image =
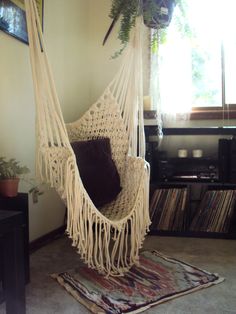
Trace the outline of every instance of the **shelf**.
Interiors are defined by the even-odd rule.
[[[236,233],[225,233],[207,232],[202,232],[184,231],[175,231],[151,230],[149,234],[150,235],[166,236],[179,237],[184,237],[203,238],[209,238],[228,239],[236,239]]]
[[[158,161],[167,162],[165,161],[170,161],[176,163],[184,163],[189,162],[194,163],[198,162],[199,163],[203,162],[214,163],[218,163],[218,159],[213,157],[168,157],[165,159],[161,159]]]
[[[164,135],[236,135],[236,127],[201,127],[197,128],[163,128],[162,131]],[[157,126],[155,125],[146,125],[146,128],[153,129],[150,133],[157,134]]]
[[[214,181],[214,182],[207,180],[209,179],[203,180],[184,180],[178,179],[180,180],[172,181],[154,181],[150,183],[153,186],[169,186],[173,185],[180,186],[188,185],[203,184],[211,186],[215,186],[219,187],[221,186],[224,188],[236,188],[236,183],[226,183]]]
[[[185,222],[187,222],[185,231],[159,230],[151,229],[150,235],[180,237],[210,238],[229,239],[236,239],[236,208],[235,204],[233,210],[228,232],[216,232],[196,231],[192,231],[188,230],[189,226],[190,226],[194,216],[199,207],[199,205],[203,199],[203,195],[206,191],[217,190],[236,190],[236,184],[217,182],[173,182],[167,181],[169,182],[156,182],[151,184],[151,195],[157,189],[163,190],[164,189],[175,189],[186,188],[188,192],[187,191],[186,206],[186,213],[184,214],[185,218]],[[158,219],[157,222],[154,217],[153,224],[158,225]],[[198,184],[198,188],[196,190],[191,188]],[[155,217],[155,212],[153,216]]]

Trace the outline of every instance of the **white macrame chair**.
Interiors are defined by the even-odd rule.
[[[150,224],[149,211],[149,165],[144,161],[145,145],[142,109],[142,73],[141,22],[138,22],[132,43],[127,48],[126,56],[120,70],[99,99],[78,121],[65,125],[62,115],[58,98],[47,56],[36,5],[34,0],[25,0],[30,51],[31,62],[34,85],[37,117],[36,122],[37,149],[36,154],[36,174],[44,182],[48,183],[55,188],[65,203],[68,211],[67,226],[67,232],[84,261],[88,266],[108,275],[120,275],[129,270],[131,266],[138,263],[139,257],[139,252]],[[82,183],[74,154],[69,142],[77,140],[86,140],[100,137],[106,137],[110,138],[113,159],[120,175],[122,190],[114,201],[98,210],[89,197]],[[139,153],[136,152],[139,145]]]

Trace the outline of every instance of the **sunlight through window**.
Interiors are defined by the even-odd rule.
[[[210,0],[188,0],[186,3],[186,16],[190,31],[184,34],[179,30],[178,18],[179,12],[177,6],[175,10],[172,21],[167,31],[167,40],[159,47],[159,65],[160,91],[162,106],[164,112],[190,112],[192,107],[221,107],[225,104],[236,104],[236,28],[235,16],[236,4],[236,0],[218,0],[214,1]]]

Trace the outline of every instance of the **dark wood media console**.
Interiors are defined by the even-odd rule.
[[[186,179],[184,175],[177,178],[171,178],[171,175],[161,176],[158,168],[157,157],[158,152],[157,145],[158,143],[154,141],[149,141],[149,136],[157,135],[157,126],[152,126],[148,125],[145,128],[147,148],[146,157],[151,166],[151,186],[150,201],[156,190],[156,204],[157,208],[156,217],[153,208],[151,208],[153,217],[153,224],[151,228],[151,234],[167,236],[194,237],[220,238],[227,239],[236,239],[236,182],[228,182],[224,181],[218,177],[211,177],[204,179],[199,177]],[[172,135],[180,136],[191,135],[211,135],[236,136],[236,128],[232,127],[228,128],[164,128],[163,132],[165,136]],[[205,161],[203,157],[202,160],[196,159],[198,165],[202,162],[207,162],[216,166],[219,160],[207,158]],[[177,167],[181,171],[179,166],[183,167],[184,163],[173,158],[167,161],[173,163],[173,167]],[[218,230],[215,226],[220,226],[222,221],[222,228],[221,232],[213,230]],[[194,163],[194,160],[186,159],[186,163]],[[184,223],[179,222],[182,216],[184,220]],[[185,170],[192,167],[188,164]],[[177,217],[175,222],[174,214]],[[161,170],[165,171],[165,167]],[[174,202],[177,202],[175,207]],[[208,223],[205,221],[209,219]],[[179,206],[179,202],[182,202]]]

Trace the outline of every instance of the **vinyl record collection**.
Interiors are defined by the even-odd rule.
[[[186,227],[186,208],[187,188],[174,188],[172,189],[157,189],[154,193],[150,205],[150,215],[152,222],[151,229],[154,230],[182,231],[184,231]]]
[[[210,232],[228,233],[233,214],[234,214],[236,197],[236,190],[209,190],[205,193],[196,210],[190,225],[187,222],[188,213],[187,212],[187,188],[167,188],[163,189],[157,189],[153,194],[150,205],[150,216],[152,223],[151,230],[174,231]]]
[[[194,217],[190,227],[191,231],[218,232],[227,233],[229,230],[230,222],[235,208],[236,192],[235,190],[211,190],[206,192]]]

